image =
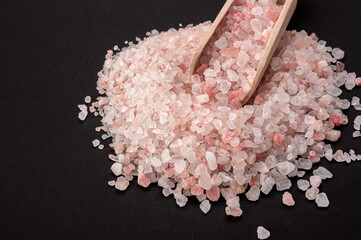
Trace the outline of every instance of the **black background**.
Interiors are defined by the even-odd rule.
[[[227,217],[224,212],[225,200],[214,203],[209,214],[203,215],[195,199],[190,199],[185,208],[179,208],[173,199],[163,197],[160,188],[152,186],[148,189],[142,189],[134,181],[124,193],[107,186],[107,181],[114,179],[110,171],[111,162],[107,159],[110,149],[100,151],[92,148],[91,141],[101,135],[93,130],[101,122],[92,116],[83,124],[77,119],[77,104],[83,103],[85,95],[97,96],[96,85],[97,73],[102,67],[106,50],[117,44],[122,47],[124,41],[144,36],[151,29],[166,30],[179,24],[198,23],[215,18],[224,1],[210,0],[64,0],[51,1],[2,0],[0,4],[0,112],[0,239],[226,239],[256,239],[256,227],[262,225],[271,231],[271,239],[361,239],[361,210],[360,205],[361,191],[361,162],[348,165],[325,161],[321,164],[332,171],[335,177],[322,183],[320,190],[327,193],[331,203],[328,209],[318,209],[314,201],[308,201],[294,183],[291,191],[296,201],[296,207],[290,208],[282,205],[282,192],[273,192],[267,197],[262,196],[258,203],[250,203],[242,195],[240,204],[245,214],[240,218]],[[346,69],[361,75],[361,0],[299,0],[299,5],[288,29],[305,30],[309,33],[316,32],[320,38],[328,41],[328,45],[342,48],[346,53]],[[360,139],[352,139],[352,124],[343,128],[343,139],[334,145],[345,150],[354,149],[361,153]],[[361,88],[341,95],[351,100],[352,95],[361,95]],[[357,113],[354,109],[347,111],[347,115],[353,120]]]

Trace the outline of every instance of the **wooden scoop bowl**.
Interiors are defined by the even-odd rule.
[[[263,54],[259,62],[257,69],[256,75],[250,90],[242,101],[242,105],[245,105],[252,96],[256,90],[273,56],[275,51],[286,28],[296,8],[297,4],[297,0],[278,0],[277,3],[283,5],[283,7],[279,17],[275,24],[270,37],[267,43]],[[211,28],[202,40],[196,52],[193,57],[189,68],[188,73],[189,82],[191,83],[192,76],[196,71],[199,65],[199,61],[204,49],[215,32],[215,31],[222,20],[228,12],[234,1],[235,0],[227,0],[211,27]]]

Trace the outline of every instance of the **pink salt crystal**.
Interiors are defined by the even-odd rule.
[[[312,187],[318,188],[320,185],[322,181],[321,177],[317,176],[311,176],[310,179],[310,183]]]
[[[201,64],[199,68],[198,66],[198,69],[195,71],[200,75],[202,75],[208,67],[207,64],[202,64],[202,66]]]
[[[284,144],[285,136],[277,132],[276,131],[273,135],[273,142],[277,145],[282,146]]]
[[[203,188],[202,188],[198,185],[197,184],[195,185],[191,188],[191,191],[192,195],[197,196],[202,195],[203,193]]]
[[[357,131],[353,132],[353,137],[356,138],[357,138],[361,136],[361,132],[360,131]]]
[[[206,191],[206,194],[209,200],[214,201],[218,201],[218,200],[220,196],[220,189],[218,187],[214,186],[212,186],[212,188]]]
[[[325,133],[326,140],[333,141],[335,142],[336,141],[340,138],[341,134],[342,133],[338,130],[332,130],[330,131]]]
[[[335,114],[330,116],[329,120],[336,126],[340,126],[342,121],[342,114],[338,113],[340,114]]]
[[[150,185],[150,179],[143,173],[139,173],[138,178],[138,184],[141,186],[146,188],[147,187]]]
[[[355,80],[355,84],[358,86],[361,86],[361,78],[356,78]]]
[[[111,167],[111,169],[114,174],[114,175],[118,176],[122,174],[122,164],[115,162],[117,163],[114,163]]]
[[[295,202],[292,196],[289,192],[286,191],[286,193],[285,191],[282,197],[283,204],[287,205],[288,206],[294,206],[295,204]]]
[[[226,214],[234,217],[240,217],[243,213],[243,211],[238,207],[226,207],[225,212],[226,210]]]

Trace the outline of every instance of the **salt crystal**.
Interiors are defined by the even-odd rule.
[[[305,195],[308,200],[315,200],[319,192],[319,189],[316,187],[312,187],[310,188],[306,191]]]
[[[272,189],[275,184],[275,179],[274,181],[273,177],[268,177],[262,185],[261,190],[263,193],[267,195]]]
[[[301,158],[297,161],[297,167],[300,169],[310,170],[312,167],[312,163],[309,159],[305,159]]]
[[[198,103],[201,104],[209,102],[209,98],[208,94],[202,94],[204,95],[200,95],[196,97]]]
[[[205,200],[201,202],[200,207],[200,208],[204,214],[207,214],[209,211],[211,207],[211,205],[209,201],[207,200]]]
[[[305,191],[310,187],[310,184],[307,180],[301,179],[297,181],[297,185],[300,190]]]
[[[312,187],[314,187],[318,188],[320,185],[322,181],[321,177],[319,176],[311,176],[310,179],[310,183]]]
[[[100,150],[104,149],[104,145],[102,144],[101,143],[98,147],[99,151]]]
[[[100,142],[98,139],[96,139],[92,141],[93,148],[94,147],[95,147],[99,146]]]
[[[115,162],[111,167],[111,169],[114,175],[117,176],[118,176],[122,174],[122,164]]]
[[[184,207],[186,204],[188,200],[189,199],[185,196],[181,194],[174,194],[174,197],[178,206],[180,207]]]
[[[87,103],[90,103],[91,101],[91,97],[90,96],[86,96],[84,100],[86,104]]]
[[[332,173],[325,168],[321,166],[319,168],[313,171],[313,174],[317,176],[321,177],[322,180],[329,178],[332,178],[333,177]]]
[[[222,49],[226,48],[228,44],[226,39],[227,38],[223,37],[221,38],[216,41],[215,42],[215,46],[220,49]]]
[[[179,174],[183,172],[186,166],[186,162],[182,159],[174,163],[174,170]]]
[[[121,191],[122,191],[126,190],[129,185],[129,182],[125,177],[121,176],[122,177],[118,177],[116,182],[115,184],[115,188]]]
[[[277,164],[276,163],[276,167],[281,174],[283,175],[287,175],[292,172],[295,168],[295,165],[291,164],[293,163],[287,162],[281,162]]]
[[[110,180],[112,181],[108,181],[108,185],[111,186],[115,186],[116,181],[114,180]]]
[[[78,118],[82,121],[84,121],[86,118],[88,113],[86,112],[88,111],[81,111],[80,113],[79,111]]]
[[[257,229],[257,235],[258,239],[262,240],[265,239],[269,238],[270,236],[270,232],[265,228],[261,226],[260,225]]]
[[[291,188],[292,184],[290,180],[288,178],[287,180],[279,181],[281,182],[276,182],[276,185],[277,191],[283,191],[288,189]]]
[[[318,207],[328,207],[329,205],[329,201],[327,196],[326,193],[319,193],[316,198],[316,200],[315,200]]]
[[[294,206],[295,204],[295,202],[292,196],[289,192],[286,191],[286,193],[285,191],[282,197],[283,204],[285,204],[287,206]]]
[[[252,186],[248,191],[246,194],[247,199],[251,201],[257,201],[259,199],[260,195],[260,189],[258,187],[254,186]]]
[[[162,177],[158,179],[158,186],[165,188],[169,188],[168,189],[176,187],[175,186],[175,184],[168,178],[164,176],[162,176]]]
[[[303,177],[305,175],[305,171],[298,171],[297,173],[297,177]]]
[[[355,96],[353,96],[352,99],[351,105],[354,106],[358,104],[360,104],[360,98],[359,98]]]
[[[172,190],[168,188],[163,188],[162,192],[165,197],[167,197],[173,193],[173,190]]]
[[[338,48],[334,48],[332,51],[332,55],[337,59],[341,59],[344,58],[345,52]]]
[[[213,170],[217,169],[217,165],[216,158],[214,154],[214,153],[207,151],[206,153],[206,157],[205,155],[208,165],[208,166],[210,169],[210,170],[214,171]]]

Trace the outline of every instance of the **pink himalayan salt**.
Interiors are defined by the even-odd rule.
[[[287,206],[294,206],[295,204],[295,202],[292,196],[289,192],[286,191],[286,193],[285,191],[282,197],[283,204],[285,204]]]
[[[243,213],[243,211],[238,207],[226,207],[225,212],[226,210],[226,214],[234,217],[240,217]]]
[[[214,186],[212,188],[206,191],[207,198],[212,201],[218,201],[218,200],[220,196],[220,189],[218,187]]]
[[[322,181],[321,177],[319,176],[311,176],[310,179],[310,183],[312,187],[314,187],[318,188],[320,185]]]
[[[355,80],[355,84],[358,86],[361,86],[361,78],[356,78]]]
[[[260,55],[251,49],[256,46],[250,41],[232,39],[259,29],[259,23],[249,9],[240,6],[234,8],[232,14],[241,12],[234,21],[241,21],[243,27],[233,28],[231,39],[227,43],[227,48],[239,49],[237,57],[225,49],[222,53],[210,49],[209,56],[204,56],[202,64],[192,79],[192,86],[188,85],[186,70],[198,43],[209,27],[208,23],[192,28],[173,30],[146,38],[138,44],[115,55],[108,53],[103,71],[99,73],[98,88],[100,93],[105,95],[92,104],[102,118],[103,127],[98,127],[96,131],[105,130],[113,139],[113,147],[118,155],[113,159],[123,165],[123,174],[127,181],[138,175],[138,184],[145,187],[164,176],[177,185],[174,193],[181,205],[186,203],[186,196],[195,195],[204,201],[206,197],[214,199],[218,198],[218,188],[222,196],[233,201],[226,209],[227,214],[239,217],[242,213],[236,195],[244,193],[248,186],[262,186],[259,162],[265,162],[269,170],[270,177],[277,178],[273,169],[279,161],[297,161],[298,155],[316,162],[324,155],[325,138],[336,140],[340,137],[340,132],[332,129],[338,124],[347,124],[341,108],[336,104],[341,90],[332,83],[337,80],[337,75],[331,66],[332,56],[318,43],[315,35],[308,36],[305,32],[286,32],[274,60],[252,102],[242,108],[239,104],[255,73],[255,67]],[[269,36],[266,30],[264,35],[255,33],[251,37],[263,44],[257,46],[261,48]],[[221,81],[217,78],[220,74],[232,84],[229,90],[224,87],[221,92]],[[208,164],[205,157],[207,151],[215,153],[216,165],[212,162]],[[247,57],[244,52],[251,58],[243,73],[241,67]],[[175,163],[183,158],[187,166],[181,168]],[[311,68],[300,71],[299,67],[307,65]],[[315,189],[305,196],[314,197]],[[232,72],[226,70],[232,70],[238,74],[238,80]],[[285,157],[286,146],[290,146]],[[254,7],[260,3],[253,1]],[[153,159],[161,159],[161,164]],[[278,13],[281,8],[274,7]],[[228,34],[220,31],[219,35]],[[203,100],[207,94],[207,101]]]
[[[219,78],[223,79],[219,87],[209,86],[216,95],[219,90],[222,94],[227,94],[229,90],[233,92],[229,100],[234,104],[234,107],[238,107],[239,102],[243,100],[250,88],[254,79],[257,66],[263,51],[271,34],[275,22],[278,18],[282,7],[275,4],[275,2],[269,2],[267,6],[255,1],[251,3],[247,0],[245,6],[239,2],[235,2],[226,16],[227,21],[221,23],[215,33],[214,38],[209,43],[210,51],[205,51],[200,60],[202,64],[196,71],[199,76],[208,83],[210,78]],[[229,65],[222,65],[222,72],[215,64],[215,56],[219,56],[219,59],[223,62],[234,61]]]

